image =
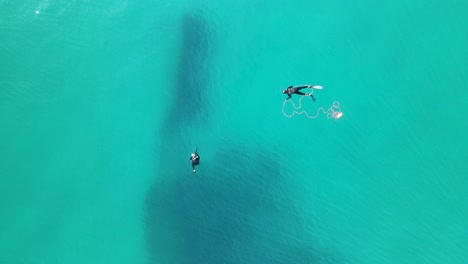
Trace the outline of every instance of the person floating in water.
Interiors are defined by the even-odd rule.
[[[198,165],[199,165],[200,161],[200,157],[198,153],[197,154],[198,147],[195,151],[195,153],[192,153],[190,157],[190,162],[192,166],[193,172],[194,174],[196,171],[195,166]]]
[[[306,96],[310,95],[312,100],[315,102],[316,100],[312,93],[308,94],[306,93],[300,92],[301,89],[308,88],[313,88],[313,86],[311,85],[304,85],[300,86],[295,86],[297,87],[290,86],[285,90],[282,91],[283,94],[287,94],[288,96],[289,97],[285,99],[288,100],[290,99],[292,94],[297,94]]]

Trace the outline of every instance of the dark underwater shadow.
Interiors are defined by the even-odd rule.
[[[181,131],[192,125],[192,119],[204,120],[208,119],[207,110],[202,103],[209,90],[209,70],[210,58],[213,48],[213,31],[199,12],[194,12],[185,16],[183,23],[183,43],[176,84],[173,88],[178,95],[173,109],[168,116],[162,132],[161,166],[159,174],[147,194],[145,204],[145,238],[150,263],[198,264],[247,263],[271,264],[276,263],[339,263],[335,257],[316,249],[310,233],[304,232],[307,228],[289,195],[293,191],[286,179],[281,175],[277,157],[265,149],[251,148],[247,149],[234,143],[226,145],[231,147],[219,149],[216,157],[209,169],[205,169],[203,175],[191,173],[188,161],[178,158],[186,141]]]
[[[165,122],[167,131],[173,132],[192,124],[192,120],[206,121],[207,117],[207,110],[204,106],[203,102],[209,94],[210,84],[209,85],[211,63],[214,46],[214,42],[216,38],[213,30],[203,17],[201,12],[192,12],[185,15],[182,22],[182,45],[179,62],[177,70],[175,87],[169,87],[169,89],[174,89],[175,97],[174,107]]]
[[[263,150],[255,150],[248,155],[231,149],[221,149],[216,156],[220,163],[210,170],[202,177],[196,174],[192,175],[185,169],[173,173],[185,176],[169,175],[162,175],[166,180],[155,182],[146,199],[146,235],[148,250],[153,259],[160,261],[162,255],[165,263],[195,264],[226,263],[338,263],[337,258],[313,248],[314,237],[306,231],[307,227],[295,208],[289,194],[292,190],[287,181],[280,173],[276,157]],[[171,236],[178,238],[176,242],[171,242]],[[232,160],[235,156],[235,162],[220,162]]]

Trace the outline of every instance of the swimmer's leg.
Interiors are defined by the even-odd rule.
[[[310,88],[310,86],[308,85],[304,85],[302,86],[296,87],[298,91],[299,90],[306,88]]]
[[[307,88],[311,88],[310,87],[309,85],[306,85],[302,86],[296,87],[296,92],[294,93],[301,95],[309,95],[309,94],[301,92],[299,90]]]

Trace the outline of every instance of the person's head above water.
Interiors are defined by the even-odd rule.
[[[282,93],[284,94],[288,91],[285,90],[283,90]]]

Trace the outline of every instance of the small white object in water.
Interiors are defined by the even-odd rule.
[[[36,10],[35,13],[38,14],[40,13],[39,10]]]

